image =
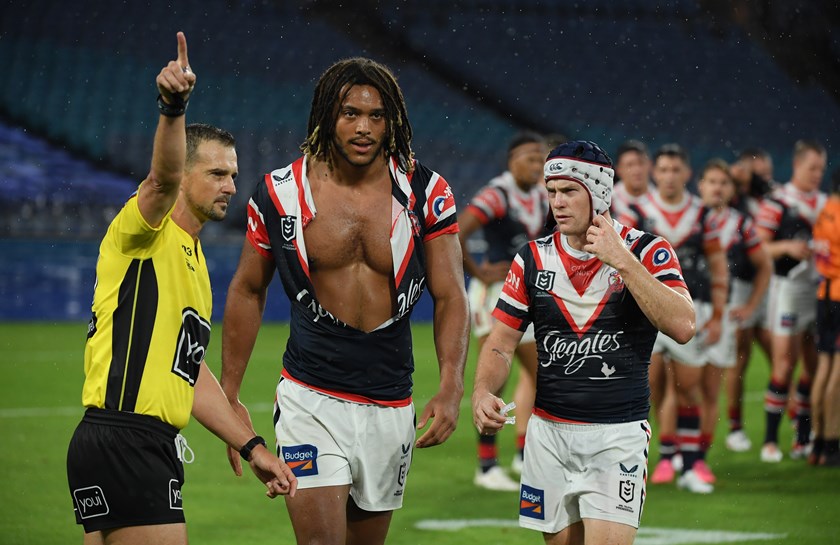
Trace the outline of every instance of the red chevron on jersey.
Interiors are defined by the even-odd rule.
[[[517,253],[493,315],[501,322],[520,331],[533,322],[538,354],[537,389],[534,411],[543,410],[553,418],[581,422],[626,422],[645,418],[649,410],[649,388],[647,370],[650,355],[657,331],[641,309],[618,271],[589,254],[571,248],[566,237],[557,233],[528,243]],[[613,226],[630,252],[635,256],[656,280],[670,286],[686,289],[675,251],[666,240],[653,234],[627,228],[614,221]]]
[[[594,257],[587,260],[579,259],[569,254],[560,233],[554,233],[554,246],[548,246],[532,241],[530,244],[538,270],[536,283],[537,287],[552,294],[557,305],[574,331],[581,337],[591,327],[602,311],[607,300],[613,293],[613,283],[610,277],[612,269],[602,266],[602,262]]]

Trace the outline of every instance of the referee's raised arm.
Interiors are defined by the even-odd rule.
[[[155,136],[150,172],[138,190],[138,207],[144,219],[153,227],[158,226],[177,199],[185,165],[186,155],[185,112],[189,97],[195,85],[196,77],[189,66],[186,37],[183,32],[177,32],[178,54],[177,59],[169,62],[157,76],[156,82],[159,93],[158,104],[160,115]]]

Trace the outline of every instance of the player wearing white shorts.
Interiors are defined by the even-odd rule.
[[[248,412],[237,397],[256,338],[271,280],[278,275],[290,304],[290,327],[276,399],[275,428],[280,456],[291,464],[300,487],[286,505],[298,543],[384,544],[394,510],[402,505],[403,491],[413,449],[442,444],[454,431],[463,394],[463,375],[468,337],[468,312],[453,193],[444,178],[415,160],[410,146],[412,133],[402,93],[391,70],[373,60],[358,57],[337,61],[322,74],[315,88],[302,157],[263,176],[248,205],[248,229],[238,267],[229,289],[225,311],[222,350],[222,388],[241,418],[250,424]],[[412,404],[413,347],[409,319],[413,308],[427,287],[434,303],[434,343],[440,371],[439,391],[426,403],[415,428]],[[429,428],[415,441],[414,433],[431,422]]]
[[[651,369],[651,385],[653,402],[657,410],[660,438],[660,459],[652,475],[653,484],[671,482],[676,475],[672,460],[677,445],[683,457],[682,473],[676,484],[694,493],[712,493],[715,477],[705,461],[705,455],[713,440],[711,433],[703,434],[703,414],[712,412],[711,405],[717,405],[721,370],[709,364],[711,359],[708,348],[719,342],[728,290],[728,272],[726,259],[713,218],[712,210],[697,197],[688,193],[686,186],[692,175],[687,152],[679,145],[667,144],[655,153],[653,176],[658,190],[630,209],[636,214],[629,219],[629,224],[664,237],[675,249],[695,305],[698,335],[683,347],[661,332],[654,346]]]
[[[710,364],[726,371],[730,424],[735,421],[737,427],[731,427],[725,443],[731,450],[748,450],[751,444],[742,429],[740,414],[741,401],[743,394],[743,375],[747,363],[738,358],[739,329],[750,328],[755,324],[755,316],[764,298],[772,272],[772,262],[756,232],[751,218],[727,205],[734,193],[734,185],[731,178],[729,165],[721,159],[712,159],[705,166],[698,188],[703,203],[713,210],[713,220],[716,224],[721,244],[726,251],[731,278],[729,302],[724,313],[720,340],[708,348],[708,359]],[[705,405],[701,421],[701,435],[712,437],[719,415],[718,403]],[[707,382],[704,387],[719,389],[720,385],[716,382]],[[713,380],[719,380],[721,373],[710,373]]]
[[[759,234],[765,242],[776,267],[769,290],[768,315],[772,336],[772,373],[765,397],[766,430],[761,455],[761,461],[773,463],[781,461],[783,455],[778,446],[778,428],[788,400],[788,394],[795,366],[801,353],[803,362],[795,394],[797,436],[791,451],[791,457],[802,458],[807,456],[810,440],[810,381],[816,366],[816,348],[813,331],[816,314],[816,298],[817,276],[814,268],[811,245],[813,225],[826,200],[826,195],[818,190],[826,167],[826,151],[822,145],[814,141],[800,140],[794,146],[792,179],[763,202],[756,221]]]
[[[481,434],[495,434],[505,425],[504,402],[494,394],[510,373],[511,357],[527,326],[533,322],[539,358],[534,414],[529,422],[520,492],[520,526],[541,531],[548,545],[596,543],[632,544],[644,506],[650,429],[646,419],[649,409],[648,367],[651,350],[658,328],[684,344],[694,335],[694,311],[674,250],[664,238],[623,226],[608,215],[613,175],[610,158],[594,143],[578,141],[560,145],[549,154],[544,169],[552,214],[558,226],[556,233],[529,243],[519,251],[513,262],[494,315],[498,320],[480,352],[472,400],[474,423]]]
[[[471,276],[468,288],[472,330],[480,348],[489,333],[495,320],[491,314],[496,305],[510,264],[518,249],[531,240],[547,234],[546,223],[549,208],[543,181],[543,166],[548,150],[544,139],[536,133],[523,132],[515,135],[509,143],[507,157],[507,170],[492,180],[478,192],[458,218],[465,271]],[[474,478],[474,484],[485,489],[505,491],[518,491],[518,483],[507,475],[498,463],[498,451],[495,436],[478,436],[478,466]],[[528,415],[533,404],[537,356],[532,328],[524,336],[516,351],[521,369],[514,397],[521,414]],[[467,240],[480,230],[488,247],[482,262],[478,264],[467,249]],[[513,468],[517,473],[521,467],[527,421],[527,416],[519,419],[516,425],[517,454],[514,458]]]

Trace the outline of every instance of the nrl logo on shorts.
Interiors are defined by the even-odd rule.
[[[536,279],[536,287],[542,290],[549,291],[553,288],[555,277],[555,272],[546,270],[542,270],[538,272]]]
[[[285,216],[281,218],[281,224],[282,236],[287,242],[291,242],[295,238],[296,232],[296,217],[292,216]]]
[[[623,481],[619,481],[619,495],[620,499],[626,503],[630,503],[634,500],[635,484],[630,479]]]

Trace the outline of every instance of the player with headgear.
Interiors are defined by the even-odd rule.
[[[645,497],[645,484],[650,427],[646,421],[649,409],[648,363],[654,340],[660,330],[685,343],[695,334],[694,309],[673,250],[665,239],[618,224],[609,214],[614,174],[610,157],[594,142],[574,141],[560,145],[548,154],[544,169],[551,210],[558,227],[552,235],[529,242],[518,251],[494,314],[498,320],[480,352],[472,400],[474,423],[480,433],[495,434],[504,424],[501,400],[492,394],[510,372],[511,356],[528,324],[534,324],[539,360],[535,409],[528,426],[520,492],[520,526],[542,531],[547,544],[597,542],[631,544],[638,528]]]

